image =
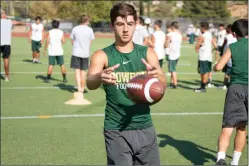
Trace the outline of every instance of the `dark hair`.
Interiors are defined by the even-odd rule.
[[[121,16],[121,17],[126,19],[127,17],[127,16],[131,15],[133,16],[135,21],[137,21],[137,13],[135,9],[132,5],[124,3],[116,3],[118,4],[114,5],[110,11],[110,16],[112,25],[114,25],[114,23],[117,17]]]
[[[139,20],[142,25],[144,25],[144,20],[141,16],[137,18],[139,19]]]
[[[226,29],[227,33],[230,33],[228,34],[232,33],[232,28],[231,30],[232,24],[228,24],[230,25],[227,25]]]
[[[244,37],[248,35],[248,20],[246,19],[240,19],[236,21],[232,24],[231,30],[232,28],[232,32],[233,32],[239,37]]]
[[[80,23],[85,23],[89,21],[90,21],[90,17],[88,15],[84,14],[80,17]]]
[[[159,26],[161,29],[162,25],[162,20],[156,20],[154,23],[154,24]]]
[[[220,27],[224,27],[224,24],[219,24]]]
[[[61,23],[57,20],[53,20],[52,23],[52,28],[58,28],[60,24]]]
[[[41,22],[41,17],[40,16],[36,16],[35,19],[35,21],[40,20]]]
[[[209,26],[208,22],[201,22],[200,25],[200,27],[205,29],[206,30],[210,29],[209,28]]]
[[[177,21],[173,21],[171,24],[171,28],[172,27],[176,29],[180,28],[179,27],[179,25]]]

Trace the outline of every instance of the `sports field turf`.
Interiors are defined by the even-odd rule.
[[[1,78],[1,164],[21,165],[34,164],[36,165],[41,164],[46,165],[50,164],[81,165],[106,165],[106,158],[103,134],[103,118],[105,103],[105,97],[103,89],[99,89],[85,94],[85,97],[94,104],[87,106],[73,106],[65,105],[64,102],[72,98],[75,85],[73,70],[69,66],[72,46],[68,39],[64,46],[68,83],[63,84],[59,66],[55,66],[52,83],[44,83],[43,79],[46,77],[48,58],[42,55],[41,60],[42,64],[33,64],[31,61],[31,48],[26,38],[13,38],[12,41],[11,69],[10,82],[6,82]],[[167,89],[164,97],[162,101],[152,107],[153,119],[158,136],[158,142],[160,149],[161,165],[214,165],[216,159],[217,139],[220,133],[223,108],[226,90],[215,88],[210,88],[207,93],[194,93],[193,88],[198,87],[200,78],[196,71],[197,55],[194,50],[194,46],[184,43],[182,49],[182,55],[177,68],[180,88],[176,89]],[[91,52],[104,47],[112,43],[113,39],[107,39],[99,38],[93,41]],[[215,73],[213,76],[214,84],[220,85],[223,78],[223,73]],[[247,144],[241,159],[240,164],[248,165],[247,156]],[[230,162],[232,154],[233,141],[231,140],[227,161]],[[167,71],[167,67],[164,63],[164,70]],[[1,70],[3,73],[3,66],[1,62]]]

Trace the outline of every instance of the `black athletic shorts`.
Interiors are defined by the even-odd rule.
[[[1,50],[2,58],[4,59],[9,58],[9,57],[11,53],[11,46],[9,45],[3,45],[2,47],[1,45]]]
[[[230,85],[227,91],[225,102],[224,110],[222,127],[234,127],[239,124],[242,123],[246,123],[247,125],[248,117],[248,85],[237,84],[234,84]]]
[[[218,52],[220,52],[220,56],[224,55],[223,54],[223,51],[224,47],[222,46],[218,46],[217,49]]]
[[[106,148],[107,160],[107,165],[122,165],[126,166],[131,165],[144,165],[159,166],[160,164],[160,160],[159,151],[157,143],[157,138],[154,126],[145,129],[131,130],[125,130],[121,131],[117,130],[104,130],[105,144]]]
[[[88,68],[89,58],[84,58],[73,56],[71,58],[71,63],[70,67],[74,69],[87,70]]]

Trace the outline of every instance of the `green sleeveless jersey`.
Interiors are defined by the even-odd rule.
[[[137,75],[146,73],[146,67],[141,60],[142,58],[146,59],[147,51],[147,47],[139,45],[134,43],[134,49],[129,53],[122,53],[117,50],[114,43],[111,45],[103,49],[106,54],[108,58],[108,68],[117,64],[120,64],[119,68],[118,68],[112,73],[116,78],[117,85],[110,85],[104,84],[103,86],[106,93],[106,102],[105,115],[104,128],[111,130],[130,130],[147,128],[152,126],[152,121],[150,113],[150,108],[148,105],[136,104],[130,100],[127,94],[126,86],[130,79]]]
[[[248,83],[248,38],[242,38],[236,42],[229,45],[229,47],[231,51],[232,64],[231,75],[231,79],[230,84],[243,84],[247,85]]]

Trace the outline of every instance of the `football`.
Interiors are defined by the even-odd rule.
[[[152,105],[160,101],[163,97],[166,89],[166,85],[158,80],[158,79],[150,75],[145,74],[143,75],[139,75],[132,78],[128,83],[126,89],[127,89],[127,93],[130,99],[136,103]]]

